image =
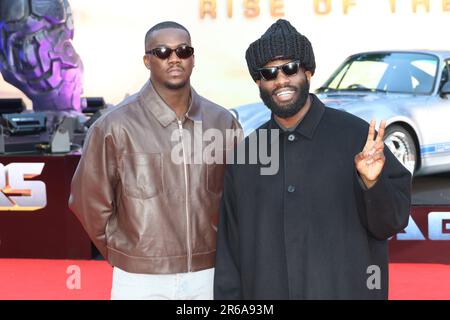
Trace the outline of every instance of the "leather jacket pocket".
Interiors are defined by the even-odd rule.
[[[221,194],[223,190],[224,180],[224,175],[225,165],[221,164],[210,164],[212,165],[207,165],[207,190],[212,193],[217,194]]]
[[[142,199],[148,199],[157,196],[163,191],[162,174],[163,166],[161,154],[156,153],[154,154],[143,154],[133,153],[123,155],[123,182],[125,195],[135,198]]]

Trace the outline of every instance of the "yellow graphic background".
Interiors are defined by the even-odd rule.
[[[74,46],[84,62],[84,96],[103,96],[107,103],[116,104],[129,94],[135,93],[150,76],[142,63],[144,36],[147,30],[156,23],[167,20],[174,20],[184,25],[190,30],[195,50],[195,67],[192,79],[193,86],[199,93],[228,108],[259,101],[259,93],[248,73],[244,56],[248,45],[259,37],[279,17],[286,18],[311,41],[316,55],[317,70],[311,85],[313,89],[319,87],[348,55],[362,51],[392,49],[441,49],[450,50],[448,35],[450,28],[450,0],[232,0],[166,0],[162,1],[152,0],[71,0],[75,27]],[[24,96],[0,78],[0,97]],[[211,8],[215,8],[215,17],[211,13]]]

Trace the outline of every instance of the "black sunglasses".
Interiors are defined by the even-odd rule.
[[[176,55],[181,59],[186,59],[190,57],[194,54],[194,48],[190,46],[186,45],[182,45],[174,49],[170,48],[162,46],[163,47],[159,47],[146,51],[146,54],[149,54],[154,55],[159,58],[163,60],[168,59],[175,50]]]
[[[258,69],[258,71],[260,75],[264,80],[269,81],[276,79],[278,75],[278,71],[281,70],[287,76],[291,76],[298,73],[300,66],[300,62],[298,61],[292,61],[285,64],[277,66],[262,68]]]

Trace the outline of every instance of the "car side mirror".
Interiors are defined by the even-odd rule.
[[[450,94],[450,81],[448,81],[444,83],[440,91],[441,96],[448,95]]]

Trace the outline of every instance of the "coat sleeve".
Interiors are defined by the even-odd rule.
[[[219,300],[237,300],[242,299],[239,264],[239,243],[238,222],[235,203],[236,199],[234,190],[231,166],[227,166],[224,181],[224,191],[222,197],[219,222],[217,238],[217,246],[214,285],[214,299]]]
[[[358,203],[358,209],[362,223],[370,233],[374,237],[379,240],[385,240],[404,229],[407,225],[409,220],[411,201],[411,173],[400,163],[385,145],[384,151],[386,159],[384,167],[380,177],[376,184],[370,189],[364,188],[355,168],[354,180],[355,190]]]
[[[88,133],[81,158],[71,183],[71,192],[69,200],[69,207],[77,217],[93,242],[105,259],[107,259],[106,232],[106,228],[108,220],[114,213],[114,197],[115,191],[117,166],[113,140],[111,135],[106,135],[100,126],[94,125]]]

